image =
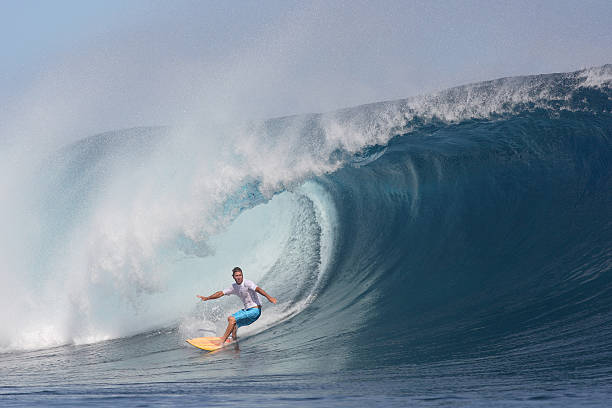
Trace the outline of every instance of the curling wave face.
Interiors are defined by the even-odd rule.
[[[283,329],[278,346],[313,351],[320,342],[344,335],[343,350],[324,364],[395,364],[460,355],[484,358],[504,352],[530,355],[530,348],[558,356],[548,365],[610,354],[611,305],[609,266],[612,239],[610,228],[612,65],[573,73],[511,78],[454,88],[432,95],[353,108],[327,114],[299,116],[213,129],[135,129],[96,136],[64,148],[23,180],[24,188],[4,217],[12,217],[5,236],[31,238],[2,256],[12,267],[6,278],[12,284],[1,291],[4,302],[0,345],[4,350],[90,342],[134,334],[164,325],[178,325],[185,336],[218,329],[232,303],[193,307],[195,293],[217,290],[228,281],[230,268],[240,263],[248,276],[282,299],[278,309],[265,313],[258,331],[274,326]],[[372,341],[392,346],[369,361]]]

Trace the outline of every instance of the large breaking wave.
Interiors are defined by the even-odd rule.
[[[196,304],[195,293],[217,291],[229,282],[231,266],[242,265],[245,274],[281,300],[279,306],[267,308],[253,333],[272,326],[283,328],[290,347],[343,335],[364,365],[373,341],[390,347],[376,356],[377,365],[458,355],[493,356],[501,352],[530,354],[533,348],[557,356],[559,362],[607,361],[612,350],[611,206],[612,65],[571,73],[509,78],[450,89],[436,94],[318,114],[204,129],[139,128],[95,136],[63,148],[25,175],[14,171],[12,185],[21,185],[4,214],[3,260],[5,264],[0,346],[5,350],[88,342],[126,336],[164,325],[178,326],[184,336],[219,330],[234,303]]]

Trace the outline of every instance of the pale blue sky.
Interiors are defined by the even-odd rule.
[[[612,62],[612,1],[300,1],[246,1],[224,2],[184,1],[55,1],[0,2],[0,120],[52,122],[49,126],[61,131],[90,133],[132,126],[174,124],[186,121],[228,120],[330,110],[365,103],[406,97],[465,83],[507,76],[568,71]]]

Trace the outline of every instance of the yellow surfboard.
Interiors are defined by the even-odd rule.
[[[198,338],[188,339],[185,341],[194,346],[203,350],[210,351],[216,350],[222,348],[219,344],[221,337],[200,337]],[[228,338],[225,343],[229,343],[230,341]]]

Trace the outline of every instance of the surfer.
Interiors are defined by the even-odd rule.
[[[233,342],[237,340],[237,331],[238,327],[249,325],[256,321],[261,316],[261,303],[257,294],[258,293],[266,297],[272,303],[277,304],[277,299],[269,295],[261,288],[251,281],[243,278],[243,273],[240,267],[235,267],[232,271],[232,275],[235,282],[225,290],[216,292],[208,297],[199,295],[195,295],[203,301],[220,298],[225,295],[229,295],[234,294],[240,297],[244,304],[244,308],[233,314],[228,317],[228,325],[223,337],[221,338],[220,345],[222,346],[228,338],[231,333]]]

